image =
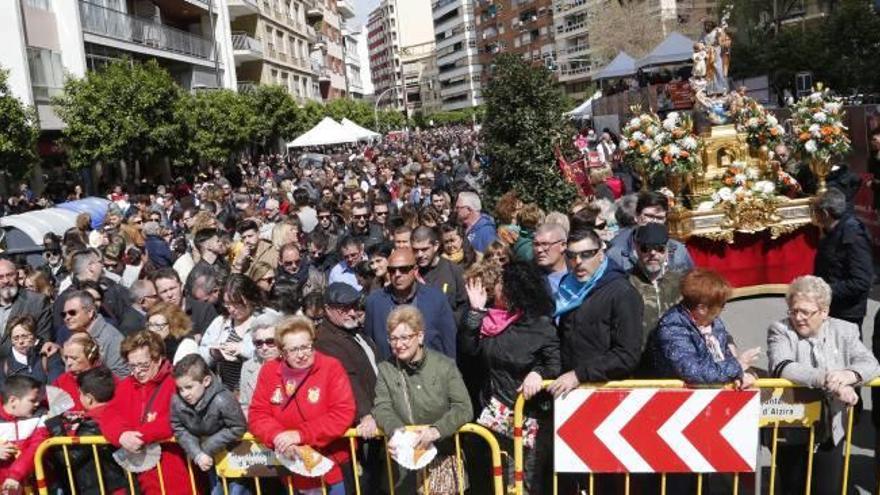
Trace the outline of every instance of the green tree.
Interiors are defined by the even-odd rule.
[[[516,55],[506,54],[496,59],[493,77],[484,91],[485,115],[483,130],[486,151],[491,161],[487,169],[489,197],[495,198],[512,189],[525,201],[538,203],[546,210],[566,211],[576,194],[574,186],[563,178],[555,163],[554,148],[568,142],[573,133],[564,117],[564,97],[555,84],[552,73],[544,67],[532,67]]]
[[[258,117],[250,103],[250,98],[230,90],[212,90],[198,92],[181,98],[178,105],[176,115],[183,127],[187,148],[187,159],[220,163],[225,163],[236,153],[246,148],[255,134],[255,122]]]
[[[174,106],[180,95],[180,90],[168,73],[153,60],[144,64],[122,59],[109,65],[101,71],[88,72],[83,79],[67,78],[62,95],[52,100],[57,112],[65,124],[63,139],[68,149],[71,165],[75,168],[89,166],[97,162],[112,163],[120,160],[130,165],[170,151],[179,143],[180,128],[174,117]]]
[[[241,95],[255,116],[253,124],[251,140],[262,150],[266,151],[275,149],[279,140],[291,140],[305,129],[301,113],[295,101],[283,87],[274,85],[259,85],[254,92],[245,93]]]
[[[310,129],[319,123],[326,115],[326,111],[325,107],[322,103],[315,101],[308,101],[301,109],[302,113],[303,127],[300,132],[304,132]]]
[[[387,109],[378,111],[378,124],[379,129],[372,129],[377,132],[384,133],[391,131],[403,129],[407,124],[407,120],[402,111],[391,109]],[[375,127],[375,121],[368,127]]]
[[[359,125],[366,127],[370,127],[374,126],[373,110],[370,104],[362,100],[358,100],[346,98],[342,98],[329,101],[325,106],[326,115],[339,122],[345,117]]]
[[[27,174],[30,167],[37,159],[36,144],[39,133],[39,129],[36,112],[33,108],[25,105],[11,93],[8,84],[8,71],[0,68],[0,170],[9,172],[12,179],[19,179]]]

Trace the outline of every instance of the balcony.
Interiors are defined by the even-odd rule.
[[[259,84],[254,81],[237,81],[237,89],[239,93],[245,93],[254,92]]]
[[[132,44],[139,45],[150,50],[158,50],[175,54],[207,60],[211,59],[212,49],[212,44],[210,40],[194,34],[150,20],[129,15],[123,12],[103,7],[89,2],[80,1],[80,15],[83,32],[101,37]],[[90,40],[85,41],[101,42],[101,40]]]
[[[569,47],[564,50],[564,53],[568,55],[572,55],[585,53],[590,50],[590,47],[587,43],[582,45],[578,45]]]
[[[344,18],[351,18],[355,17],[356,13],[353,5],[350,0],[336,0],[337,9],[340,15]]]
[[[242,16],[257,14],[259,13],[259,8],[257,0],[228,0],[228,7],[231,20]]]
[[[236,62],[246,62],[260,60],[263,54],[262,44],[257,40],[251,37],[247,33],[239,32],[233,32],[231,37],[233,46],[233,52]]]
[[[323,19],[324,17],[324,10],[322,5],[316,0],[306,0],[305,4],[306,10],[306,18],[308,23],[314,23]]]

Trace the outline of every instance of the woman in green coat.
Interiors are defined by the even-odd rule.
[[[472,407],[466,387],[454,361],[445,356],[424,347],[424,321],[419,309],[406,305],[397,308],[389,315],[387,325],[390,346],[394,357],[378,365],[378,376],[373,414],[376,421],[389,438],[398,430],[414,425],[425,426],[419,431],[418,447],[427,448],[434,443],[439,453],[425,469],[416,475],[401,468],[397,481],[397,491],[405,494],[414,493],[417,485],[420,493],[426,485],[430,494],[458,494],[459,475],[456,467],[452,437],[460,427],[472,419]]]

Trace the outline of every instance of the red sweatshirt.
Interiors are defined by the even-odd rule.
[[[275,360],[265,363],[260,372],[248,415],[249,430],[264,445],[274,449],[274,438],[283,431],[296,430],[301,434],[302,444],[310,446],[334,461],[335,465],[323,478],[328,485],[342,481],[342,473],[339,465],[349,462],[348,441],[342,437],[355,419],[355,403],[347,373],[338,360],[315,351],[315,362],[293,396],[287,393],[282,383],[281,360]],[[321,478],[307,478],[296,475],[293,479],[294,488],[303,489],[321,487]]]
[[[43,441],[49,437],[49,433],[44,424],[44,417],[24,418],[15,418],[9,414],[0,406],[0,440],[13,443],[19,450],[18,455],[5,461],[0,461],[0,484],[7,479],[11,478],[24,484],[34,471],[34,459],[37,448]]]
[[[116,446],[120,446],[119,439],[122,433],[129,431],[141,432],[145,445],[171,439],[173,435],[170,422],[170,404],[176,388],[171,372],[171,365],[166,360],[154,378],[145,383],[140,383],[133,377],[127,377],[118,383],[114,397],[106,409],[96,416],[102,432],[109,442]],[[161,460],[161,483],[159,477],[158,468],[139,474],[138,481],[145,495],[161,494],[163,485],[167,495],[191,495],[192,493],[187,467],[187,460],[182,450],[176,444],[163,444]]]

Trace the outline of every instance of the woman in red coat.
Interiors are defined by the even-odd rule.
[[[276,339],[282,351],[279,359],[265,363],[261,369],[249,411],[249,430],[263,444],[290,458],[297,456],[301,446],[309,446],[334,462],[334,467],[322,477],[329,495],[345,494],[343,475],[350,476],[348,441],[342,436],[353,423],[355,414],[355,403],[348,376],[343,366],[336,359],[313,350],[314,324],[306,317],[294,317],[285,320],[276,327]],[[302,491],[322,487],[322,479],[294,476],[292,481],[294,488]]]
[[[131,375],[118,383],[114,397],[107,409],[114,414],[103,414],[98,420],[101,431],[110,443],[131,452],[138,452],[152,444],[171,439],[173,434],[170,422],[170,402],[177,389],[171,373],[171,366],[164,357],[164,345],[161,337],[156,333],[144,330],[126,337],[121,344],[121,352],[131,371]],[[159,466],[137,475],[141,490],[145,495],[192,495],[192,491],[185,455],[176,444],[161,444],[162,451]]]
[[[70,395],[75,404],[71,412],[80,412],[84,410],[80,400],[80,393],[76,378],[82,373],[100,365],[100,355],[97,343],[85,332],[73,334],[65,343],[62,352],[62,357],[65,364],[65,372],[58,377],[53,384]]]

